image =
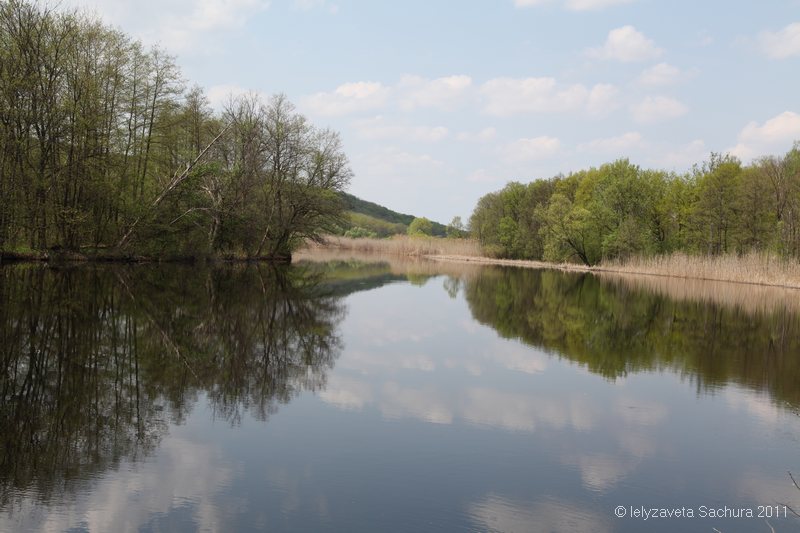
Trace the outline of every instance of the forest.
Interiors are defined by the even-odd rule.
[[[800,258],[800,143],[782,156],[764,156],[745,166],[736,157],[712,153],[708,161],[696,165],[686,174],[640,168],[625,158],[587,170],[528,183],[510,182],[504,189],[480,197],[470,220],[470,229],[486,253],[495,257],[581,263],[592,266],[602,261],[671,254],[677,252],[699,255],[740,254],[762,252],[789,258]]]
[[[79,253],[112,257],[140,255],[163,258],[215,256],[286,259],[298,243],[340,226],[343,203],[339,195],[350,181],[351,172],[337,132],[316,128],[281,94],[266,101],[254,94],[229,99],[221,112],[212,110],[202,90],[184,80],[174,58],[157,47],[150,48],[88,15],[49,8],[25,1],[13,0],[0,4],[0,250],[5,256]]]

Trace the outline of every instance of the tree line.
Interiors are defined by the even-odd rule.
[[[512,182],[502,189],[481,197],[470,219],[470,230],[488,253],[497,257],[576,262],[593,265],[602,261],[677,252],[712,255],[733,253],[768,252],[791,258],[800,258],[800,143],[782,156],[765,156],[747,165],[731,155],[712,154],[708,160],[684,174],[640,168],[625,158],[594,168],[525,184]]]
[[[173,57],[157,47],[145,48],[142,43],[82,13],[59,11],[21,0],[0,3],[0,251],[110,251],[151,255],[197,256],[205,254],[286,257],[296,243],[337,225],[342,204],[338,195],[349,182],[351,172],[337,132],[313,127],[282,94],[265,101],[254,95],[230,98],[222,112],[214,112],[200,87],[187,85]]]

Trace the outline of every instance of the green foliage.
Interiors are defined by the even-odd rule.
[[[356,226],[347,230],[344,234],[345,237],[352,238],[376,238],[379,236],[374,232],[369,230],[361,227]]]
[[[410,225],[409,225],[407,233],[411,236],[431,236],[433,233],[433,225],[431,221],[426,218],[422,217],[413,219]]]
[[[404,224],[389,222],[385,220],[361,213],[352,212],[348,212],[347,217],[349,225],[349,230],[357,228],[362,228],[374,234],[378,237],[383,238],[398,234],[406,234],[408,226]]]
[[[347,213],[348,221],[344,224],[339,233],[343,234],[348,229],[359,226],[376,233],[378,237],[388,237],[392,235],[407,234],[408,228],[415,216],[398,213],[378,204],[363,200],[350,194],[341,191],[340,196]],[[432,228],[430,235],[437,236],[446,236],[449,228],[431,220]]]
[[[603,260],[668,253],[678,251],[713,254],[759,250],[776,251],[788,256],[800,257],[800,151],[797,144],[785,157],[765,157],[744,168],[734,157],[712,154],[708,162],[695,166],[692,173],[681,176],[662,171],[643,169],[623,159],[594,168],[527,184],[512,182],[500,191],[487,194],[478,201],[470,220],[471,232],[480,242],[486,254],[499,257],[580,262],[591,266]]]
[[[401,224],[408,226],[416,218],[412,215],[402,214],[375,203],[363,200],[349,193],[343,192],[340,194],[346,210],[352,212],[370,216],[375,219],[379,219],[390,223]]]
[[[446,230],[446,236],[450,238],[465,238],[468,234],[465,228],[460,216],[455,216],[447,227]]]
[[[342,194],[351,173],[337,133],[314,127],[280,94],[265,102],[253,96],[232,100],[223,113],[214,114],[199,87],[186,88],[174,59],[158,48],[147,49],[139,42],[84,15],[61,12],[22,0],[0,2],[0,251],[25,245],[33,250],[123,248],[129,252],[163,256],[245,255],[286,258],[297,244],[342,225]]]

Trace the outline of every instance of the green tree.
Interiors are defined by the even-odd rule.
[[[447,227],[446,232],[446,236],[452,238],[460,238],[464,236],[466,232],[464,225],[460,216],[455,216]]]
[[[414,219],[411,223],[408,228],[408,235],[413,236],[428,236],[432,235],[433,230],[433,226],[432,222],[428,219],[424,217]]]
[[[696,168],[698,193],[693,212],[695,240],[699,249],[705,253],[712,254],[726,253],[732,249],[733,240],[738,212],[737,194],[741,172],[741,164],[736,158],[726,155],[712,154],[709,161]]]

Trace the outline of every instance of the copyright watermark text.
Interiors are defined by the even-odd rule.
[[[788,507],[784,505],[760,505],[752,507],[736,507],[713,505],[688,506],[676,507],[660,507],[628,506],[620,505],[614,508],[614,515],[618,518],[630,518],[644,521],[658,519],[712,518],[741,519],[759,518],[763,519],[774,518],[788,518]]]

